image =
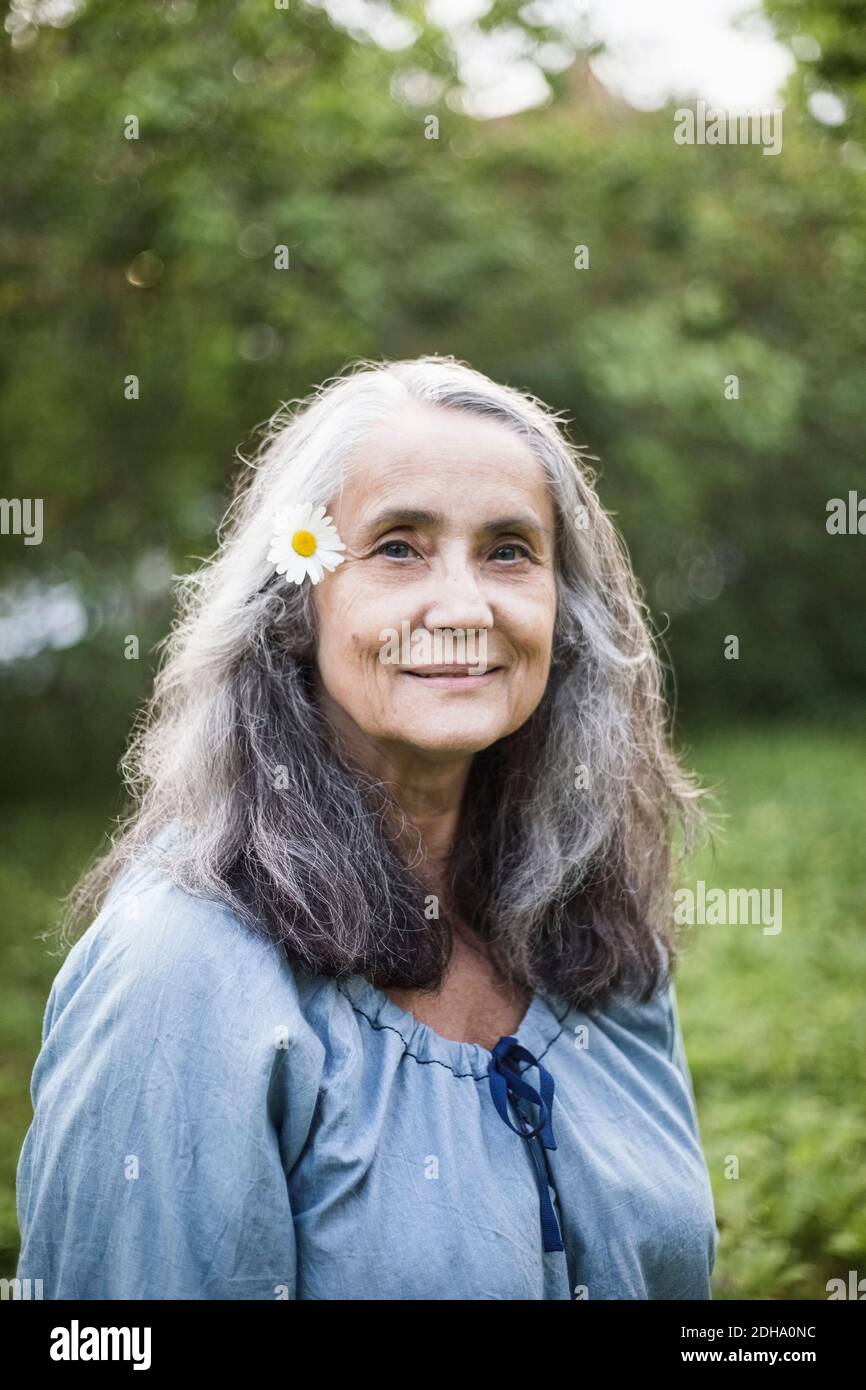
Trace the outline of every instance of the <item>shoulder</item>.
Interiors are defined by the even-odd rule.
[[[34,1115],[19,1158],[17,1190],[23,1269],[43,1277],[52,1298],[270,1298],[278,1284],[294,1288],[294,1241],[287,1177],[306,1147],[319,1102],[325,1047],[308,1022],[310,996],[277,946],[254,933],[225,907],[180,888],[158,865],[138,862],[120,875],[95,920],[73,947],[54,981],[31,1085]]]
[[[604,1007],[603,1018],[616,1031],[621,1031],[638,1040],[654,1051],[664,1053],[668,1061],[672,1059],[678,1025],[675,987],[672,979],[665,978],[649,999],[641,1000],[619,994],[612,997]]]
[[[180,1046],[194,1045],[196,1038],[225,1051],[270,1045],[307,1047],[313,1058],[322,1048],[305,1018],[305,1000],[311,986],[294,968],[276,944],[254,930],[225,906],[187,891],[155,864],[138,861],[121,871],[99,914],[70,950],[54,981],[46,1008],[43,1041],[64,1021],[71,1032],[138,1036],[143,1046],[149,1036]]]
[[[663,1059],[665,1073],[671,1076],[678,1075],[685,1088],[693,1121],[697,1128],[696,1096],[680,1020],[676,987],[673,977],[667,974],[648,1000],[619,997],[607,1005],[597,1022],[605,1035],[617,1049],[641,1066],[654,1066]]]

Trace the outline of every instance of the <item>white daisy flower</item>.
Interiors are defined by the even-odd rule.
[[[285,575],[288,582],[301,585],[308,575],[314,585],[321,581],[325,570],[333,571],[344,557],[338,553],[346,548],[339,536],[330,516],[325,516],[325,506],[315,508],[313,503],[302,503],[276,512],[272,519],[275,531],[267,557],[275,566],[276,572]]]

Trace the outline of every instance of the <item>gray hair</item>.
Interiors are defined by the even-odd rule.
[[[304,969],[338,978],[359,972],[380,987],[437,988],[452,952],[453,910],[484,940],[507,977],[584,1009],[600,1007],[615,989],[647,999],[665,978],[678,952],[669,900],[672,842],[678,824],[688,850],[704,817],[697,800],[703,794],[670,749],[659,657],[625,547],[597,497],[586,457],[568,439],[559,413],[528,393],[498,384],[451,356],[400,361],[357,360],[303,399],[283,404],[264,426],[260,443],[245,465],[211,557],[178,584],[179,614],[166,640],[151,700],[140,715],[120,768],[134,802],[107,851],[82,878],[68,900],[61,932],[80,926],[133,855],[154,855],[179,886],[227,906]],[[314,683],[316,620],[309,587],[281,583],[267,559],[273,512],[286,505],[335,499],[353,454],[371,428],[414,400],[499,420],[518,433],[542,463],[555,507],[557,607],[550,678],[540,706],[520,729],[474,756],[449,871],[453,899],[434,921],[425,916],[426,887],[393,834],[401,813],[386,785],[342,759],[316,700]]]

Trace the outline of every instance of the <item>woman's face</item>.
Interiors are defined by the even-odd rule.
[[[352,725],[384,750],[399,756],[413,750],[427,759],[445,760],[474,754],[521,727],[540,703],[548,681],[555,613],[554,512],[542,468],[526,444],[502,422],[415,402],[396,417],[376,427],[354,457],[346,486],[327,506],[345,546],[344,561],[313,590],[319,622],[318,673],[327,694]],[[460,675],[469,668],[484,674]]]

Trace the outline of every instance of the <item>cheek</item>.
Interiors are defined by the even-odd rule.
[[[545,582],[535,591],[524,596],[524,601],[517,605],[512,615],[512,636],[526,662],[534,667],[548,665],[552,649],[554,625],[556,613],[556,599],[554,585]]]
[[[368,684],[378,649],[371,649],[370,643],[364,635],[357,632],[349,621],[340,630],[332,629],[322,636],[317,650],[317,663],[323,676],[332,688],[341,690],[344,694],[351,691],[362,692]]]
[[[340,648],[347,655],[369,641],[369,633],[375,622],[375,614],[363,587],[351,582],[338,583],[344,577],[338,573],[334,576],[326,575],[314,597],[318,621],[320,650]],[[321,592],[326,586],[328,592]],[[351,579],[347,574],[346,581]]]
[[[368,592],[367,588],[347,585],[341,593],[334,586],[327,596],[316,595],[319,630],[317,660],[321,674],[332,691],[339,689],[343,696],[354,691],[360,699],[365,689],[388,669],[378,660],[385,641],[381,634],[388,631],[390,614],[382,615],[382,595]]]

